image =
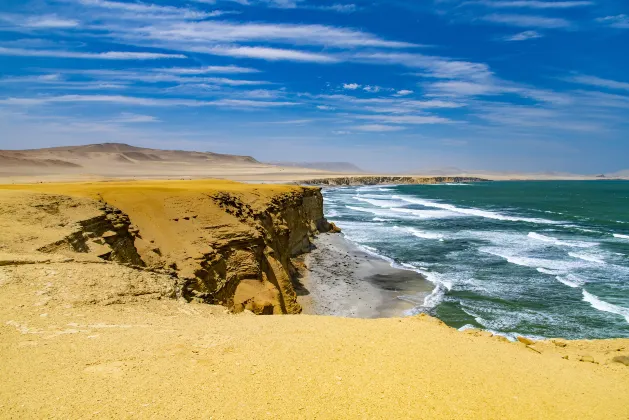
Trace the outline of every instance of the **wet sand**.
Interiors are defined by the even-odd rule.
[[[354,244],[344,238],[342,234],[329,233],[318,236],[314,241],[314,249],[304,257],[306,272],[300,280],[305,289],[299,298],[306,314],[325,315],[358,318],[376,318],[402,316],[414,305],[397,298],[402,295],[415,295],[420,299],[430,294],[434,286],[420,274],[413,271],[395,268],[388,262],[364,251]]]

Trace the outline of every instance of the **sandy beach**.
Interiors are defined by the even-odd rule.
[[[402,316],[414,306],[398,298],[404,294],[413,294],[419,297],[430,294],[434,287],[417,272],[392,267],[390,262],[386,261],[367,252],[348,240],[342,234],[326,233],[318,236],[313,242],[314,246],[311,252],[303,256],[307,270],[300,280],[309,294],[300,297],[305,314],[326,315],[361,318],[376,318]]]

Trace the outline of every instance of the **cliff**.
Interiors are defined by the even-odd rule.
[[[429,184],[452,183],[461,183],[490,181],[486,179],[471,177],[422,177],[400,176],[360,176],[356,177],[339,177],[316,179],[300,181],[300,184],[307,185],[321,185],[340,186],[363,185],[398,184]]]
[[[300,313],[301,309],[297,302],[293,279],[296,273],[292,258],[309,250],[312,236],[332,228],[323,216],[323,199],[318,188],[278,186],[251,186],[230,182],[204,181],[171,181],[167,182],[130,182],[75,184],[57,184],[5,187],[13,189],[0,191],[0,226],[6,234],[0,241],[0,250],[4,251],[4,264],[9,265],[20,261],[37,263],[49,256],[70,258],[69,262],[111,261],[134,269],[164,275],[165,289],[174,290],[174,294],[188,301],[223,304],[237,312],[247,309],[259,314]]]

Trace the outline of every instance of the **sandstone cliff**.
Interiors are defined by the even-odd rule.
[[[0,240],[0,261],[5,265],[43,262],[96,262],[109,261],[143,271],[160,274],[166,293],[191,301],[222,304],[238,312],[247,309],[259,314],[299,313],[301,309],[297,302],[293,279],[296,272],[292,258],[309,250],[312,235],[334,228],[323,218],[323,201],[319,188],[272,186],[250,186],[228,182],[195,181],[137,182],[78,184],[51,184],[44,186],[12,186],[7,188],[28,190],[0,192],[0,227],[5,234]]]
[[[489,181],[486,179],[471,177],[423,177],[401,176],[357,176],[352,177],[339,177],[316,179],[300,181],[300,184],[307,185],[322,185],[341,186],[364,185],[397,184],[429,184],[452,183],[461,183]]]

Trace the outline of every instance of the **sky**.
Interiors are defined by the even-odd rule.
[[[137,146],[250,155],[262,161],[349,161],[371,171],[403,172],[444,168],[474,170],[593,173],[609,173],[629,168],[629,2],[622,0],[376,0],[365,1],[303,0],[0,0],[0,149],[18,149],[111,142],[129,143]]]

